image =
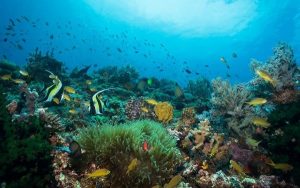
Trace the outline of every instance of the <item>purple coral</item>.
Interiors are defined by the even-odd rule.
[[[140,99],[131,99],[127,102],[125,110],[126,111],[126,115],[129,120],[133,120],[138,119],[140,118],[142,113],[141,109],[143,104],[143,99],[139,98]]]
[[[230,145],[230,150],[232,155],[232,159],[235,161],[242,163],[244,165],[246,165],[251,159],[253,155],[253,151],[245,149],[243,149],[239,148],[237,144],[235,143],[234,143]]]

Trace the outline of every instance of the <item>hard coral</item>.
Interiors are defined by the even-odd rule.
[[[211,100],[212,106],[212,114],[216,117],[221,117],[227,120],[227,125],[236,135],[240,136],[244,136],[245,131],[241,131],[247,128],[251,130],[251,119],[255,114],[252,108],[246,105],[245,106],[245,102],[249,101],[251,96],[251,92],[247,89],[248,88],[244,85],[231,86],[228,81],[223,81],[220,79],[215,79],[212,83],[213,88],[213,92]]]
[[[257,91],[263,90],[268,91],[274,95],[274,101],[282,104],[292,102],[297,96],[297,92],[292,90],[296,90],[297,82],[300,73],[295,60],[294,57],[293,51],[291,47],[285,43],[280,43],[273,49],[273,56],[264,64],[256,60],[252,60],[251,67],[254,71],[258,70],[262,70],[268,73],[272,78],[275,81],[274,88],[266,87],[267,83],[265,82],[257,76],[252,82]]]
[[[150,187],[157,184],[164,184],[173,175],[176,165],[178,165],[181,158],[180,152],[176,147],[176,142],[159,123],[151,121],[136,121],[136,122],[115,126],[108,125],[89,127],[79,131],[78,139],[77,139],[82,148],[86,151],[84,155],[87,157],[87,163],[94,163],[99,167],[109,169],[111,172],[109,180],[111,184],[111,187]],[[126,172],[130,163],[134,158],[137,158],[139,162],[137,168],[133,170],[128,174]],[[147,148],[142,148],[143,144],[146,142],[149,147]]]
[[[30,54],[30,57],[28,58],[28,62],[26,66],[26,70],[27,70],[30,76],[36,80],[43,81],[48,81],[48,74],[45,74],[45,70],[48,70],[52,72],[59,77],[62,78],[62,75],[65,71],[63,67],[63,63],[57,60],[53,57],[53,53],[50,53],[50,55],[47,51],[46,55],[43,55],[42,52],[37,49],[36,49],[34,53]]]
[[[173,109],[172,105],[167,102],[159,102],[156,106],[155,104],[154,110],[158,120],[164,123],[166,123],[170,122],[173,118]]]
[[[183,109],[180,121],[181,124],[183,124],[183,126],[189,126],[193,125],[196,121],[196,113],[194,108],[190,107],[189,108],[185,108]]]

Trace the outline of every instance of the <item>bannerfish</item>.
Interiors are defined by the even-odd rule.
[[[48,71],[46,71],[50,73],[49,78],[53,79],[53,84],[47,88],[46,87],[46,92],[45,97],[40,101],[48,102],[48,103],[53,101],[56,97],[60,103],[64,98],[64,92],[63,85],[60,79],[55,75],[52,72]]]
[[[109,89],[104,89],[97,92],[93,95],[90,101],[90,105],[89,108],[90,114],[95,115],[101,115],[104,111],[105,104],[104,103],[101,99],[100,97],[99,99],[99,94],[100,94],[105,91],[113,89],[114,88],[107,88]]]

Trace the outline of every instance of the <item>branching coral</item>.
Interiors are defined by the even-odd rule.
[[[264,64],[256,60],[252,60],[251,67],[254,71],[258,70],[262,70],[268,73],[272,78],[275,81],[274,90],[269,90],[270,93],[273,93],[275,99],[274,101],[278,103],[288,103],[294,101],[298,96],[297,92],[291,92],[296,90],[297,81],[300,73],[297,67],[292,48],[285,43],[280,43],[273,49],[273,56]],[[262,79],[257,76],[251,83],[256,86],[258,90],[265,87],[266,83]]]
[[[172,105],[167,102],[159,102],[156,106],[155,104],[154,111],[156,115],[158,120],[164,123],[166,123],[170,122],[173,118],[173,109]]]
[[[246,102],[250,100],[251,94],[244,85],[231,86],[228,81],[223,81],[220,79],[216,79],[212,81],[213,90],[213,94],[211,99],[212,107],[212,112],[214,116],[221,116],[225,117],[229,127],[236,133],[241,136],[243,135],[241,130],[247,127],[249,127],[251,119],[255,114],[251,108],[251,107],[245,105],[245,101]]]
[[[87,156],[88,162],[93,163],[102,168],[108,168],[111,172],[110,179],[111,183],[111,187],[149,187],[158,184],[164,184],[170,178],[174,171],[174,169],[179,163],[181,156],[175,142],[172,138],[162,126],[161,124],[151,121],[138,121],[132,123],[116,126],[105,125],[100,127],[98,126],[90,127],[79,131],[78,140],[82,148],[86,151],[85,155]],[[137,158],[139,162],[137,168],[133,170],[128,174],[126,172],[130,163],[134,158]],[[148,151],[142,148],[144,141],[149,145]]]

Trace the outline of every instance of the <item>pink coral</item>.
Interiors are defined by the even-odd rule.
[[[18,105],[17,101],[15,100],[14,99],[11,103],[6,106],[7,109],[10,114],[14,114],[16,112]]]
[[[34,114],[36,106],[36,100],[38,97],[38,93],[34,91],[30,91],[30,89],[28,87],[27,83],[23,83],[20,87],[20,91],[25,94],[26,99],[26,103],[27,109],[29,114],[32,115]]]

